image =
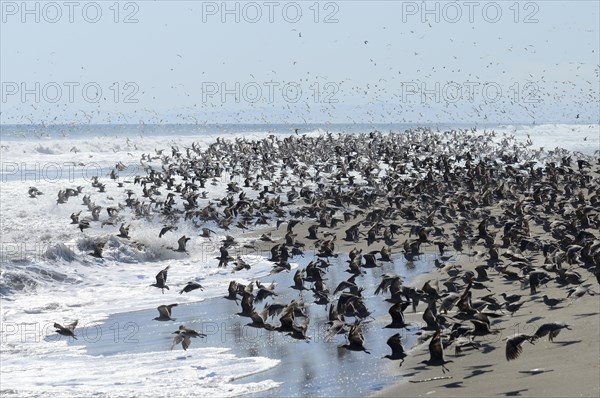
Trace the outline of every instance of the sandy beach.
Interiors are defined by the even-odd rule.
[[[400,381],[372,396],[377,397],[420,397],[424,396],[457,397],[473,396],[484,397],[507,396],[540,397],[597,397],[600,391],[600,343],[598,338],[600,302],[598,296],[585,296],[571,303],[569,299],[556,309],[550,310],[544,305],[540,294],[530,295],[524,307],[512,317],[508,315],[492,322],[492,328],[499,330],[500,334],[477,338],[482,344],[481,350],[469,350],[456,356],[452,349],[445,351],[446,359],[453,360],[448,366],[449,372],[444,374],[439,367],[427,367],[420,362],[429,358],[427,344],[418,345],[412,348],[402,367],[396,370]],[[522,355],[518,359],[508,362],[505,357],[505,340],[517,333],[533,334],[542,323],[560,321],[570,324],[573,330],[564,330],[552,343],[545,338],[539,340],[533,345],[525,342]],[[530,294],[518,287],[507,285],[500,276],[491,276],[495,281],[485,284],[494,292],[505,292],[509,294]],[[566,297],[564,289],[549,285],[543,292],[552,297]],[[435,272],[421,277],[422,281],[440,276]],[[407,315],[407,319],[422,322],[421,315]],[[421,381],[438,377],[447,377],[441,380]]]
[[[456,397],[474,396],[481,397],[510,396],[537,397],[596,397],[600,395],[600,298],[598,284],[594,276],[576,266],[570,266],[569,269],[583,274],[583,284],[571,285],[553,279],[532,294],[526,283],[512,281],[495,271],[488,272],[489,280],[483,283],[489,290],[475,290],[472,299],[474,301],[491,293],[496,297],[501,293],[522,295],[523,306],[512,316],[504,310],[504,315],[491,321],[491,329],[499,333],[473,338],[482,345],[477,349],[470,349],[457,354],[451,345],[445,352],[445,359],[454,361],[446,365],[450,372],[443,373],[439,367],[428,367],[421,362],[429,358],[427,342],[412,347],[406,360],[398,371],[399,382],[378,392],[374,397],[421,397],[425,396]],[[517,334],[533,335],[541,325],[550,322],[563,322],[571,326],[571,330],[562,330],[552,343],[546,336],[532,344],[525,342],[522,347],[523,352],[516,360],[507,361],[505,353],[506,340]],[[475,267],[484,263],[488,257],[485,246],[477,245],[470,250],[476,255],[459,255],[451,262],[464,271],[475,271]],[[417,277],[411,285],[419,289],[427,280],[439,281],[440,286],[450,278],[447,273],[438,270]],[[586,294],[579,298],[568,297],[568,290],[578,286],[588,286],[596,295]],[[544,264],[544,256],[534,251],[528,251],[523,254],[528,257],[532,266],[541,268]],[[407,319],[423,324],[421,314],[427,305],[421,304],[418,314],[406,313]],[[531,236],[549,237],[547,233],[538,225],[532,223]],[[544,303],[543,295],[563,301],[551,309]],[[504,265],[511,262],[508,258],[503,258]],[[451,311],[447,314],[451,317],[457,312]],[[598,180],[598,169],[593,177]]]

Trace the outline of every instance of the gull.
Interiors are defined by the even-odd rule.
[[[385,355],[384,358],[387,358],[393,360],[401,359],[401,365],[404,361],[404,358],[407,356],[401,343],[401,338],[400,333],[396,333],[390,337],[387,341],[387,345],[391,348],[392,354]]]
[[[169,288],[166,284],[168,270],[171,266],[167,266],[167,267],[160,271],[156,276],[156,283],[149,285],[162,289],[162,293],[164,294],[164,289],[170,290],[169,289]]]
[[[178,240],[178,248],[172,250],[179,252],[183,252],[187,253],[186,249],[186,245],[189,240],[191,240],[191,238],[189,238],[184,235]]]
[[[428,365],[433,366],[441,365],[443,373],[449,370],[445,366],[446,363],[454,362],[452,360],[444,361],[443,352],[443,348],[441,340],[441,332],[438,327],[435,332],[431,339],[429,346],[430,359],[422,362]]]
[[[187,282],[186,286],[178,293],[181,294],[185,292],[188,293],[194,290],[199,289],[203,290],[204,289],[203,286],[195,282],[189,281],[191,282]]]
[[[171,311],[174,306],[178,306],[178,304],[172,304],[168,305],[160,305],[157,309],[160,315],[161,316],[153,318],[153,320],[162,321],[169,321],[167,320],[175,321],[176,319],[171,317]]]
[[[160,231],[158,237],[160,238],[164,235],[169,231],[176,229],[176,227],[172,226],[165,225]]]
[[[174,338],[171,347],[171,351],[177,344],[181,343],[184,350],[187,350],[191,343],[191,337],[202,337],[200,338],[206,337],[206,334],[200,333],[194,330],[186,328],[184,325],[180,325],[178,330],[172,333],[177,335]]]
[[[69,337],[74,337],[72,338],[77,339],[74,333],[75,328],[78,324],[78,320],[77,320],[72,323],[68,325],[63,327],[63,326],[57,323],[54,323],[54,327],[56,328],[55,332],[61,335]]]
[[[356,321],[350,328],[348,335],[348,340],[349,344],[345,344],[340,347],[342,347],[354,351],[363,351],[369,354],[371,353],[364,347],[364,337],[361,329],[361,325],[360,321]]]

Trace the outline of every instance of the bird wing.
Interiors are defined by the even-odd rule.
[[[374,294],[377,295],[381,293],[386,293],[388,290],[389,286],[391,282],[391,278],[387,277],[384,277],[381,282],[376,289]]]
[[[78,323],[78,320],[75,320],[74,322],[66,326],[66,330],[67,329],[71,331],[75,331],[74,330],[76,327]]]
[[[397,351],[404,352],[403,348],[401,344],[401,338],[399,333],[397,333],[393,335],[387,340],[387,345],[392,349],[392,353]]]
[[[162,306],[157,307],[157,309],[161,317],[166,318],[170,318],[170,312],[169,308],[165,305],[160,305]]]
[[[393,295],[394,294],[398,292],[402,289],[402,281],[401,277],[397,276],[396,276],[392,279],[389,289]]]
[[[338,320],[334,320],[331,325],[328,329],[326,337],[326,341],[329,341],[342,330],[345,326],[345,322]]]
[[[423,319],[426,323],[428,328],[433,328],[437,327],[437,322],[435,316],[434,316],[430,306],[429,305],[423,314]]]
[[[364,344],[364,338],[362,334],[361,329],[359,325],[353,325],[350,330],[348,337],[348,339],[350,343],[350,345],[354,345],[361,346]]]
[[[228,287],[228,290],[229,294],[233,295],[237,293],[237,283],[235,281],[231,281]]]
[[[253,300],[254,302],[254,297],[250,294],[244,294],[241,304],[243,312],[247,313],[251,313],[254,311]]]
[[[336,288],[334,291],[334,294],[338,293],[340,291],[344,290],[353,286],[355,287],[357,285],[352,284],[347,281],[342,281]]]
[[[290,305],[288,305],[283,312],[282,316],[279,318],[282,327],[292,327],[294,318],[294,306]]]
[[[535,333],[535,338],[540,338],[545,336],[552,332],[553,332],[554,328],[553,329],[554,324],[550,323],[547,323],[540,326]]]
[[[470,321],[474,326],[475,333],[476,332],[486,333],[489,332],[489,328],[488,324],[482,321],[475,319],[470,319]]]
[[[169,317],[172,311],[172,307],[177,306],[179,305],[175,303],[176,304],[165,305],[167,306],[165,306],[168,312],[169,315]]]
[[[170,267],[171,266],[167,266],[167,267],[159,272],[156,276],[157,285],[158,284],[160,284],[161,280],[164,284],[166,282],[167,278],[167,274]]]
[[[183,335],[177,334],[174,338],[172,342],[171,349],[172,351],[177,344],[181,343],[184,339]]]
[[[528,336],[524,335],[518,335],[514,337],[507,340],[505,352],[507,361],[513,360],[518,358],[522,351],[521,343],[526,340]]]
[[[297,270],[295,274],[293,279],[296,286],[299,287],[303,285],[303,283],[304,279],[303,279],[301,270]]]
[[[255,311],[251,313],[250,317],[254,323],[259,324],[264,324],[264,320],[261,314],[260,314]]]
[[[439,328],[433,336],[429,345],[430,361],[439,361],[443,362],[443,349],[441,341],[440,333]]]
[[[388,312],[392,318],[393,323],[400,323],[404,324],[404,318],[402,305],[407,305],[407,304],[403,302],[401,303],[397,303],[395,304],[391,307],[390,308]]]

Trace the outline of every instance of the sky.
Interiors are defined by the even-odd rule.
[[[136,123],[448,123],[599,123],[600,119],[600,2],[596,1],[244,1],[71,1],[42,2],[1,1],[0,48],[1,111],[0,124]]]

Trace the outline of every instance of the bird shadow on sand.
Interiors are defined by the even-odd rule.
[[[574,317],[579,318],[587,317],[592,316],[594,316],[600,314],[599,312],[593,312],[589,313],[575,314]]]
[[[412,372],[410,373],[403,374],[400,376],[405,377],[412,377],[418,374],[417,372]]]
[[[493,351],[497,348],[489,344],[484,344],[483,346],[482,344],[481,352],[484,353],[488,353]]]
[[[430,369],[430,367],[428,366],[416,366],[411,370],[420,371],[425,371]],[[417,372],[412,373],[415,374],[419,372]]]
[[[528,389],[520,389],[522,390],[517,390],[505,392],[500,394],[500,395],[509,396],[522,396],[522,392],[523,393],[528,391]]]
[[[524,323],[528,323],[527,324],[533,323],[539,320],[543,319],[543,317],[539,316],[535,316],[533,317]]]
[[[581,340],[571,340],[569,341],[554,341],[555,344],[563,346],[568,346],[574,344],[580,343],[583,341]]]
[[[442,387],[449,388],[462,388],[463,386],[463,382],[462,381],[459,381],[450,383],[446,384],[440,386]]]
[[[477,369],[470,372],[472,373],[462,378],[465,379],[467,379],[481,375],[486,373],[490,373],[494,371],[492,370],[485,370]]]
[[[485,364],[483,365],[476,365],[466,366],[466,368],[475,369],[483,369],[495,366],[492,364]]]

